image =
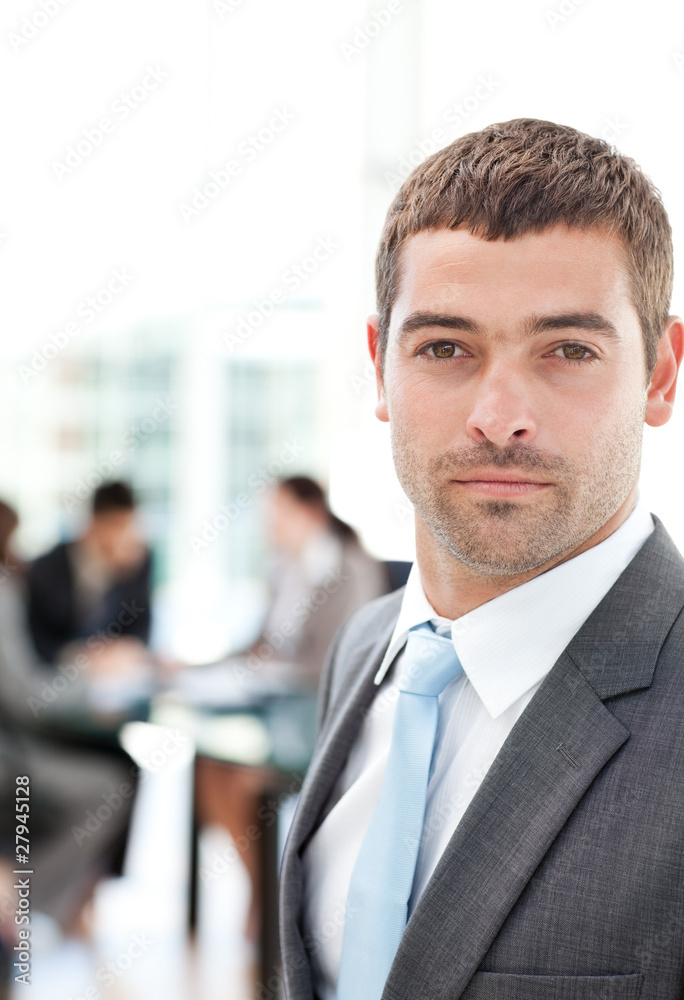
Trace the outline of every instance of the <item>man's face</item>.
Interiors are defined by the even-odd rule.
[[[107,510],[93,515],[87,535],[91,543],[94,544],[101,558],[113,569],[119,571],[133,570],[141,561],[146,551],[137,530],[134,510]]]
[[[377,416],[390,420],[394,459],[401,486],[432,535],[463,563],[483,574],[499,576],[529,572],[582,545],[618,511],[637,482],[647,398],[644,348],[639,320],[630,299],[628,279],[619,243],[606,234],[560,227],[508,241],[485,241],[464,230],[430,230],[411,237],[402,249],[400,287],[392,312]]]

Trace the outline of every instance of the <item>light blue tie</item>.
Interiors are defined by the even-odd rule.
[[[350,884],[336,1000],[379,1000],[407,921],[408,906],[422,833],[428,783],[438,719],[438,697],[447,684],[461,672],[462,668],[450,639],[437,634],[427,622],[410,630],[398,681],[399,693],[394,716],[391,746],[379,797],[352,873]]]

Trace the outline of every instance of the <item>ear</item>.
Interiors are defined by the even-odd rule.
[[[389,417],[386,404],[383,378],[381,364],[380,339],[379,335],[378,318],[377,313],[369,317],[367,325],[368,345],[371,358],[375,371],[378,394],[378,401],[376,405],[375,412],[378,419],[385,422],[389,422]]]
[[[658,345],[658,358],[648,390],[645,422],[650,426],[656,427],[664,424],[671,418],[675,396],[678,371],[684,351],[684,325],[679,317],[673,316],[668,319]]]

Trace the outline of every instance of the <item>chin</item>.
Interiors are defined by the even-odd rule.
[[[428,526],[432,532],[454,557],[474,571],[485,576],[514,576],[532,572],[566,551],[568,540],[566,533],[539,533],[539,517],[531,510],[521,518],[515,516],[521,512],[516,504],[505,501],[486,501],[479,505],[481,510],[475,519],[472,514],[468,517],[456,512],[448,519],[428,519]]]

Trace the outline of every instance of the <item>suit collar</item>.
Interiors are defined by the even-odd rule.
[[[567,653],[602,700],[650,686],[658,656],[669,631],[684,605],[684,560],[660,520],[654,516],[655,530],[568,646]]]

